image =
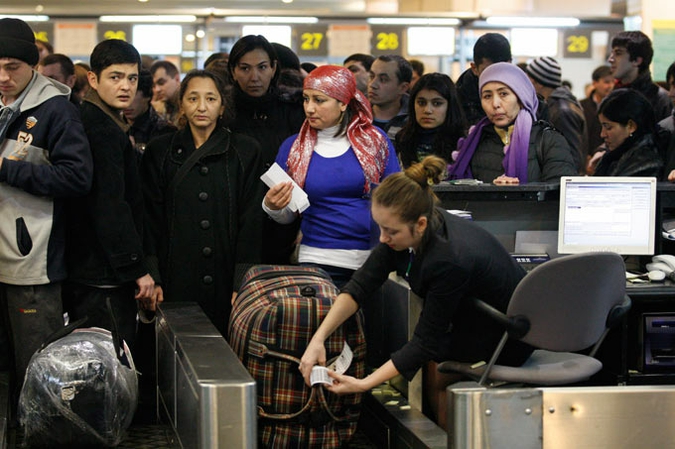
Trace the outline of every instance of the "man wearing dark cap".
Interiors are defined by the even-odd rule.
[[[510,44],[506,38],[502,34],[496,33],[486,33],[476,40],[473,49],[473,61],[470,66],[458,79],[456,85],[459,98],[468,124],[472,125],[478,122],[481,118],[485,117],[485,113],[482,108],[479,89],[479,77],[483,70],[492,64],[500,62],[511,62],[512,58]]]
[[[3,327],[10,330],[10,354],[15,369],[10,372],[16,376],[13,385],[17,394],[30,358],[51,333],[63,327],[63,311],[61,297],[61,281],[66,278],[65,249],[65,200],[70,197],[82,196],[90,190],[93,169],[91,153],[77,109],[69,101],[70,89],[63,85],[54,83],[33,69],[39,58],[33,32],[25,22],[11,18],[0,19],[0,201],[2,205],[0,225],[0,309]]]
[[[575,164],[580,173],[585,173],[586,157],[588,153],[588,141],[586,129],[586,123],[583,109],[577,99],[568,88],[562,86],[561,67],[553,57],[538,57],[526,66],[526,71],[538,95],[543,97],[548,106],[549,120],[563,135],[570,145]]]

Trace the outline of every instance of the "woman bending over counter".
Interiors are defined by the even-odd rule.
[[[513,291],[525,273],[493,235],[470,221],[450,214],[439,207],[431,186],[440,182],[446,168],[445,160],[432,156],[428,157],[402,172],[388,176],[374,191],[372,198],[372,214],[380,229],[380,241],[364,264],[344,287],[310,342],[301,360],[299,368],[308,384],[312,367],[327,363],[324,342],[329,335],[359,309],[387,279],[390,272],[395,271],[408,280],[411,290],[424,300],[423,310],[411,340],[391,355],[391,359],[367,377],[361,379],[329,372],[334,384],[326,387],[333,393],[364,392],[400,374],[410,380],[427,361],[459,360],[469,362],[488,360],[503,331],[501,327],[472,307],[468,298],[478,298],[505,312]],[[509,341],[499,363],[521,366],[533,349],[521,342]]]

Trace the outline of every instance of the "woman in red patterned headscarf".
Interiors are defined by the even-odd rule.
[[[353,74],[347,68],[336,66],[321,66],[310,73],[304,80],[303,94],[306,119],[299,133],[286,140],[280,148],[276,161],[307,194],[310,206],[302,212],[302,238],[298,258],[301,264],[320,266],[330,273],[337,285],[344,283],[369,255],[371,244],[371,221],[369,209],[369,197],[372,187],[389,174],[399,170],[395,152],[391,143],[384,133],[373,125],[370,103],[357,88]],[[262,204],[267,213],[279,223],[291,223],[298,215],[291,200],[293,185],[289,182],[271,187]]]

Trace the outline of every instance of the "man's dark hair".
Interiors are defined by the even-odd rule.
[[[592,74],[592,80],[596,82],[603,78],[604,78],[611,75],[611,69],[609,66],[605,65],[601,65],[594,70]]]
[[[375,59],[388,63],[393,61],[397,63],[397,68],[396,73],[399,83],[404,82],[410,82],[412,78],[412,67],[408,60],[398,55],[382,55]]]
[[[153,97],[152,87],[153,83],[152,80],[152,76],[149,70],[141,69],[138,79],[137,91],[142,93],[144,97],[149,98]]]
[[[417,76],[421,76],[424,74],[425,68],[425,67],[422,61],[415,59],[413,59],[409,60],[413,71],[419,75]]]
[[[473,47],[473,61],[476,65],[481,64],[485,58],[493,63],[502,62],[510,62],[512,59],[511,49],[509,41],[502,34],[496,33],[487,33],[478,38]]]
[[[227,61],[229,57],[229,53],[223,52],[214,52],[205,60],[204,64],[204,68],[205,70],[207,66],[213,62],[217,60],[222,60]]]
[[[172,62],[165,60],[159,60],[154,62],[150,68],[150,72],[153,77],[158,69],[163,68],[168,76],[172,78],[176,77],[179,73],[178,69]]]
[[[673,62],[668,68],[666,74],[666,82],[669,84],[671,79],[675,79],[675,62]]]
[[[140,55],[134,46],[122,40],[116,39],[110,39],[103,41],[96,45],[90,56],[91,71],[95,73],[98,78],[103,70],[114,64],[136,64],[140,71],[141,59]]]
[[[237,65],[244,55],[256,49],[260,49],[266,52],[270,60],[271,65],[276,68],[274,75],[270,83],[270,87],[277,85],[277,81],[280,73],[278,56],[274,47],[263,35],[248,35],[240,38],[234,45],[230,51],[230,55],[228,61],[228,67],[230,76],[232,76]]]
[[[66,79],[67,78],[75,74],[74,64],[72,60],[67,56],[63,54],[54,53],[46,56],[39,62],[39,65],[46,66],[54,64],[59,64],[61,72]]]
[[[360,53],[356,53],[351,55],[344,59],[343,65],[350,61],[357,61],[362,64],[366,71],[370,71],[370,69],[375,58],[374,56],[367,54]]]
[[[629,55],[629,61],[636,61],[638,57],[642,57],[642,62],[638,67],[639,74],[648,70],[654,54],[652,43],[648,36],[640,31],[623,31],[614,36],[611,43],[611,48],[622,47],[626,49]]]

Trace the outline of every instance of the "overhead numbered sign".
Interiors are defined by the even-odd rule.
[[[372,26],[371,29],[372,33],[371,42],[371,54],[377,56],[390,54],[403,55],[403,43],[402,39],[403,33],[403,27],[381,26]]]
[[[565,31],[564,38],[564,58],[592,58],[591,37],[591,31],[589,30],[570,29]]]
[[[304,57],[324,57],[328,55],[327,26],[301,26],[299,27],[294,27],[293,34],[294,34],[295,48],[297,54],[301,59]]]

